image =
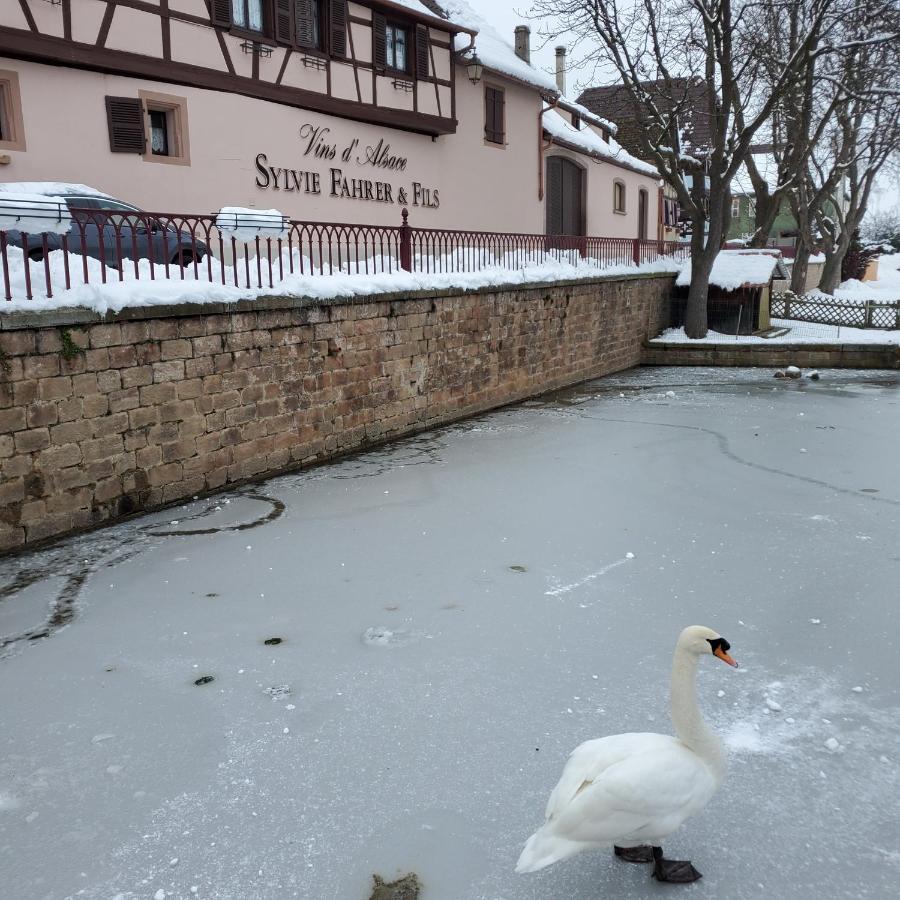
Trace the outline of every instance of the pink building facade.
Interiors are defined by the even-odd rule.
[[[275,208],[297,220],[397,225],[404,206],[418,227],[657,238],[659,180],[651,168],[625,153],[614,141],[615,127],[565,99],[551,78],[531,67],[523,56],[484,27],[439,16],[434,5],[408,0],[149,0],[109,3],[104,0],[20,0],[0,4],[0,182],[78,182],[148,210],[210,213],[224,206]]]

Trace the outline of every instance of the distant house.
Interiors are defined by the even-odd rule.
[[[684,152],[702,161],[706,156],[710,142],[709,88],[704,80],[691,78],[675,78],[668,84],[662,80],[650,81],[642,83],[653,99],[653,103],[675,115],[682,138]],[[641,145],[640,136],[644,129],[641,121],[646,119],[646,114],[640,107],[636,108],[626,88],[620,84],[587,88],[577,100],[596,114],[615,121],[618,126],[617,140],[628,152],[642,160],[647,158]],[[660,238],[672,239],[682,230],[679,205],[673,189],[666,184],[659,193]],[[662,144],[666,138],[661,133],[652,137]]]
[[[755,232],[756,193],[746,167],[742,164],[731,184],[732,200],[727,240],[731,242],[749,241]],[[787,196],[781,203],[778,214],[769,232],[767,243],[771,246],[784,248],[793,247],[796,242],[797,223],[791,211]],[[778,182],[777,165],[770,147],[761,147],[753,152],[753,159],[760,174],[768,184],[770,191],[774,191]]]

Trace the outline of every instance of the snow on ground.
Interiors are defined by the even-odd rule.
[[[868,301],[880,303],[893,303],[900,302],[900,254],[884,255],[878,259],[878,278],[874,281],[861,281],[854,279],[843,282],[835,292],[834,299],[844,302],[861,303]],[[809,293],[814,296],[822,294],[817,289]],[[826,300],[828,295],[821,295]]]
[[[4,712],[0,772],[0,867],[4,900],[188,900],[368,900],[374,872],[388,880],[416,871],[428,900],[642,900],[661,896],[646,867],[618,863],[607,850],[588,853],[529,877],[512,872],[522,844],[537,824],[569,751],[583,739],[627,730],[668,730],[668,680],[673,642],[683,624],[704,622],[727,636],[740,670],[704,659],[698,676],[701,707],[730,749],[730,770],[718,797],[666,845],[673,858],[691,858],[705,878],[685,891],[693,898],[888,898],[900,878],[900,682],[895,639],[900,623],[896,594],[900,499],[896,449],[900,434],[898,374],[824,370],[820,382],[774,382],[767,371],[651,368],[610,376],[324,466],[136,519],[0,563],[0,609],[27,606],[14,628],[59,597],[75,617],[44,640],[16,640],[0,660]]]
[[[809,343],[836,344],[900,344],[900,330],[867,329],[788,320],[771,319],[772,328],[786,328],[791,329],[785,334],[777,337],[767,338],[750,335],[724,334],[710,330],[703,339],[692,339],[687,337],[683,327],[668,329],[649,343],[671,342],[704,345],[702,344],[755,345]]]

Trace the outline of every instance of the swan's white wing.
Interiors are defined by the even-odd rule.
[[[575,748],[569,758],[558,783],[550,795],[545,813],[546,820],[556,817],[587,784],[593,783],[606,769],[632,756],[658,748],[668,747],[676,739],[671,736],[653,733],[625,733],[587,741]]]
[[[549,826],[556,835],[573,841],[606,844],[623,839],[657,840],[675,831],[684,820],[704,806],[715,791],[715,780],[706,765],[695,754],[674,738],[664,741],[647,741],[629,756],[604,767],[602,771],[578,790],[565,805],[560,806]],[[651,735],[636,736],[646,739]]]

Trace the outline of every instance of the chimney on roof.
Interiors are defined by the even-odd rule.
[[[565,94],[566,88],[566,79],[565,75],[566,63],[566,46],[557,46],[555,49],[555,68],[557,88],[561,94]]]
[[[515,29],[515,55],[530,65],[530,27],[526,25],[518,25]]]

